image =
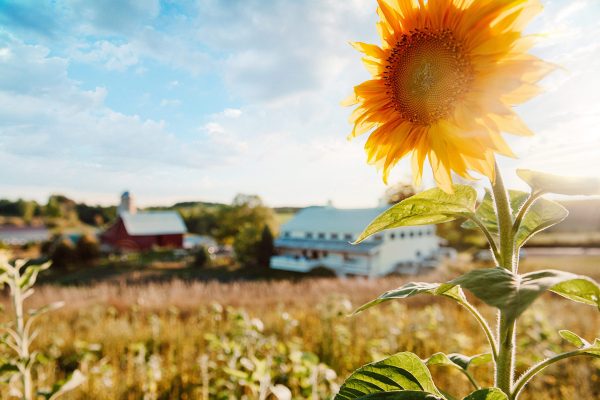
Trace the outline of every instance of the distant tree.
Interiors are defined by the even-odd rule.
[[[78,261],[88,262],[92,261],[96,259],[100,256],[100,247],[98,242],[93,236],[89,235],[83,235],[77,242],[75,249],[76,257]]]
[[[234,240],[233,247],[236,259],[243,267],[253,268],[257,266],[259,261],[258,258],[258,245],[261,239],[261,234],[262,230],[261,227],[251,224],[245,224],[239,231]]]
[[[77,219],[76,203],[72,200],[63,195],[55,194],[50,196],[46,205],[45,209],[45,213],[46,217],[61,218],[69,220],[73,220]]]
[[[268,268],[270,259],[274,252],[273,236],[270,229],[267,225],[259,226],[261,225],[245,224],[236,236],[233,245],[234,250],[237,261],[243,266],[249,268]]]
[[[188,232],[203,235],[208,235],[212,236],[219,224],[216,213],[216,211],[207,208],[203,206],[198,206],[191,210],[188,211],[180,210],[188,231]]]
[[[259,196],[253,195],[237,195],[230,206],[223,206],[218,209],[216,214],[218,225],[213,232],[213,236],[222,243],[229,244],[233,243],[243,227],[254,226],[256,229],[260,229],[267,224],[272,229],[275,225],[275,219],[273,211],[268,207],[264,205]],[[260,230],[257,233],[260,235]]]
[[[210,265],[210,257],[205,247],[201,246],[194,252],[194,266],[198,268],[204,268]]]
[[[269,227],[265,225],[262,231],[260,240],[257,244],[257,263],[259,267],[263,268],[268,269],[270,265],[270,260],[273,255],[275,250],[274,242],[274,238],[272,233]]]
[[[399,182],[389,187],[385,192],[384,197],[387,204],[392,205],[412,196],[417,192],[415,188],[412,184],[404,182]]]
[[[70,240],[66,239],[59,239],[60,241],[54,245],[51,251],[50,258],[55,269],[66,268],[75,260],[76,254],[75,248]]]
[[[116,207],[112,206],[110,207],[94,206],[90,206],[84,203],[76,204],[75,209],[78,219],[82,222],[89,225],[96,226],[101,226],[115,219],[116,217]]]

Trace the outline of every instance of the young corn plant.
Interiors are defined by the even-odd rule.
[[[11,265],[5,255],[0,254],[0,287],[8,286],[13,310],[14,319],[0,326],[0,342],[7,346],[12,352],[8,357],[2,357],[0,368],[3,380],[7,380],[10,386],[10,392],[13,397],[28,400],[43,398],[47,400],[54,400],[81,384],[84,379],[83,375],[77,370],[66,380],[55,383],[49,390],[42,389],[36,390],[32,372],[37,363],[38,353],[30,349],[32,343],[40,332],[34,329],[34,324],[37,318],[47,312],[58,309],[62,306],[62,302],[53,303],[38,309],[25,310],[24,301],[34,293],[33,287],[40,272],[50,267],[50,262],[39,265],[29,265],[26,260],[17,260]]]
[[[457,302],[477,321],[489,344],[489,353],[469,355],[437,353],[423,359],[413,353],[402,352],[377,362],[363,366],[349,376],[334,400],[366,399],[407,400],[456,400],[455,396],[438,389],[434,383],[428,367],[432,365],[443,365],[458,369],[472,385],[474,391],[462,400],[517,400],[530,381],[550,365],[571,357],[586,356],[600,358],[600,338],[588,341],[565,329],[557,333],[574,346],[573,350],[551,356],[532,366],[515,380],[517,320],[544,292],[549,291],[572,301],[593,306],[600,310],[600,287],[592,278],[558,270],[544,270],[519,274],[519,249],[535,234],[566,219],[568,212],[562,205],[541,196],[547,193],[567,195],[585,195],[600,194],[600,181],[595,179],[571,179],[528,170],[518,170],[517,174],[531,187],[530,193],[505,189],[499,169],[497,175],[481,204],[476,207],[477,193],[471,186],[454,185],[452,195],[437,188],[425,191],[400,202],[377,217],[362,233],[357,242],[383,230],[405,226],[443,223],[460,218],[466,219],[463,228],[479,228],[487,238],[496,266],[492,268],[477,269],[444,283],[412,282],[387,292],[356,310],[357,313],[387,301],[421,295],[440,296]],[[489,362],[494,364],[494,387],[482,388],[471,373],[471,367]],[[497,326],[494,330],[475,306],[468,301],[463,290],[467,290],[484,303],[497,309]]]

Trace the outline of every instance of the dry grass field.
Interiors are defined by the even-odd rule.
[[[67,306],[40,319],[40,335],[35,342],[42,362],[35,372],[37,380],[43,387],[78,367],[88,377],[87,381],[66,399],[275,399],[270,389],[282,384],[290,389],[294,399],[328,399],[346,375],[359,365],[399,351],[412,351],[424,358],[442,349],[469,354],[486,352],[485,341],[476,324],[467,313],[448,300],[424,297],[377,307],[355,317],[346,316],[353,308],[387,290],[408,281],[400,276],[382,279],[311,279],[296,281],[263,281],[230,283],[177,281],[141,285],[109,284],[75,287],[41,286],[27,305],[33,307],[63,299]],[[589,339],[599,336],[600,324],[597,310],[546,294],[521,318],[519,346],[523,351],[518,360],[520,372],[540,358],[569,347],[558,335],[558,329],[569,329]],[[547,374],[532,381],[522,399],[600,399],[600,362],[589,359],[571,359],[548,369]],[[524,259],[523,269],[575,265],[578,271],[600,278],[600,256],[538,258]],[[438,367],[432,371],[440,388],[463,396],[469,389],[468,382],[455,372]],[[442,280],[459,273],[464,266],[410,280]],[[474,372],[483,384],[491,385],[489,367],[481,366]],[[5,386],[0,388],[0,399],[10,398]],[[485,315],[493,322],[494,311],[484,307]]]

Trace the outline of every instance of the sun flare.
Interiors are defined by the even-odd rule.
[[[532,37],[522,35],[523,28],[542,7],[538,0],[379,0],[377,29],[383,41],[381,46],[357,42],[352,45],[365,54],[363,61],[373,78],[355,87],[346,105],[358,105],[350,117],[354,127],[350,138],[371,131],[365,146],[369,162],[383,170],[383,178],[386,182],[391,169],[405,156],[412,154],[412,167],[415,184],[420,184],[425,160],[429,160],[437,185],[448,192],[452,191],[451,171],[467,179],[473,179],[470,172],[475,171],[494,179],[495,153],[515,157],[500,132],[522,135],[532,134],[511,108],[540,93],[537,82],[552,70],[552,66],[527,53],[532,45]]]

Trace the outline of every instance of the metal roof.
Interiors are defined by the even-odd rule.
[[[315,206],[300,210],[292,219],[282,226],[281,231],[319,232],[330,233],[360,233],[377,216],[387,209],[386,207],[358,209],[340,209],[329,206]]]
[[[296,239],[285,238],[275,240],[275,246],[279,248],[286,248],[306,250],[316,250],[337,252],[358,253],[368,253],[373,249],[381,245],[381,242],[364,242],[354,245],[345,241],[325,240]]]
[[[183,234],[187,232],[186,226],[178,212],[172,211],[150,211],[148,212],[138,212],[136,213],[122,212],[120,216],[129,235],[148,235],[171,234]]]

